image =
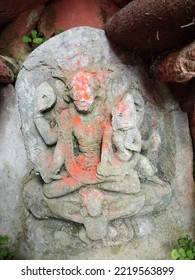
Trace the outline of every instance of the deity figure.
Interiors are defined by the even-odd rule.
[[[156,175],[157,169],[145,156],[141,154],[142,144],[141,134],[139,129],[140,123],[139,113],[140,109],[130,92],[125,93],[120,102],[109,112],[106,105],[105,97],[100,96],[99,89],[91,72],[80,71],[72,76],[68,94],[71,101],[67,109],[62,110],[57,121],[57,125],[51,126],[44,117],[44,113],[55,106],[56,98],[54,92],[50,86],[40,86],[37,90],[39,94],[35,102],[34,122],[47,147],[51,146],[48,151],[39,156],[36,166],[44,181],[43,192],[52,211],[65,218],[84,224],[89,238],[96,240],[106,237],[109,221],[122,217],[129,217],[139,213],[145,213],[151,211],[170,194],[170,187],[163,183]],[[85,213],[81,211],[83,207],[87,209]]]
[[[109,114],[106,112],[105,107],[98,95],[98,89],[94,82],[92,74],[85,72],[79,72],[72,78],[70,97],[72,103],[69,108],[61,112],[58,122],[58,128],[57,143],[54,152],[50,168],[50,174],[48,174],[47,182],[44,187],[44,193],[48,198],[62,196],[72,192],[84,185],[95,184],[102,181],[97,176],[96,172],[97,166],[100,160],[101,143],[105,127],[109,120]],[[78,155],[74,154],[73,140],[77,143]],[[37,116],[35,116],[35,122],[38,128]],[[60,172],[65,163],[65,168],[64,172]]]
[[[117,106],[113,108],[112,113],[112,124],[107,126],[107,131],[106,140],[103,144],[102,149],[102,156],[101,161],[98,167],[98,174],[104,176],[112,175],[119,176],[121,182],[121,186],[123,190],[124,179],[126,175],[127,181],[132,182],[132,178],[132,175],[135,183],[134,186],[134,191],[136,192],[140,190],[140,178],[144,178],[161,185],[163,183],[155,174],[157,171],[157,169],[145,156],[141,155],[142,143],[141,134],[138,128],[139,124],[138,123],[136,108],[134,100],[132,94],[126,94],[122,99]],[[115,153],[113,150],[113,144],[115,149]],[[121,179],[121,174],[123,176]],[[132,189],[132,183],[131,184]]]

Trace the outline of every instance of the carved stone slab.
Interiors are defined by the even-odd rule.
[[[161,85],[152,83],[146,76],[141,63],[135,62],[130,55],[111,46],[102,30],[85,27],[79,27],[67,31],[51,39],[31,53],[25,62],[18,76],[16,87],[18,96],[24,141],[29,158],[32,162],[37,175],[24,187],[24,199],[28,210],[38,219],[56,219],[60,224],[63,219],[65,225],[72,222],[78,229],[78,236],[83,244],[97,244],[107,246],[127,242],[140,235],[142,221],[147,222],[148,217],[169,209],[172,195],[175,191],[173,182],[177,169],[176,154],[178,153],[177,138],[175,126],[177,117],[174,111],[179,112],[178,105],[170,98],[166,88]]]

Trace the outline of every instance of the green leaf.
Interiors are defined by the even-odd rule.
[[[7,244],[10,240],[11,238],[10,237],[5,235],[6,236],[0,236],[0,244],[2,245],[3,244]]]
[[[178,240],[178,244],[182,247],[188,247],[192,241],[189,237],[190,236],[186,236]]]
[[[43,32],[38,32],[37,37],[41,37],[42,38],[44,36]]]
[[[22,42],[27,43],[33,42],[32,41],[32,39],[28,36],[23,36],[22,38]]]
[[[190,250],[188,250],[186,254],[189,259],[193,260],[195,256],[193,252]]]
[[[185,247],[186,245],[186,238],[185,237],[178,240],[178,244],[182,247]]]
[[[2,260],[6,257],[8,256],[9,252],[8,248],[1,248],[0,251],[0,259]]]
[[[175,249],[173,250],[172,250],[171,254],[171,258],[175,260],[179,259],[180,257],[180,255],[176,249]]]
[[[32,30],[31,33],[32,38],[35,39],[37,36],[37,32],[38,34],[37,30]]]
[[[59,29],[55,31],[55,35],[59,35],[60,33],[64,32],[64,29],[63,28],[59,28]]]
[[[186,257],[186,253],[184,249],[182,248],[180,248],[179,251],[178,251],[181,256],[185,258]]]
[[[47,38],[45,37],[41,38],[43,39],[43,44],[46,40],[47,42]]]
[[[43,42],[43,38],[35,38],[34,40],[33,38],[33,43],[38,44],[44,43]]]

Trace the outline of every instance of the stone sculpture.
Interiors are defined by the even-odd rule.
[[[78,236],[85,242],[95,242],[120,237],[118,233],[119,228],[115,228],[114,223],[123,219],[128,220],[128,240],[132,240],[134,230],[131,220],[137,217],[163,209],[169,202],[171,195],[171,186],[158,171],[159,165],[150,155],[159,149],[161,140],[158,132],[150,127],[150,122],[146,116],[149,107],[143,97],[135,81],[133,68],[122,64],[120,60],[109,45],[102,31],[84,28],[79,28],[58,36],[62,39],[53,38],[54,49],[48,58],[51,49],[49,42],[45,43],[46,49],[42,52],[41,47],[34,51],[24,64],[25,68],[20,73],[17,87],[20,92],[20,98],[19,103],[23,126],[22,128],[28,155],[38,176],[33,177],[24,188],[24,200],[30,212],[39,219],[55,218],[65,222],[70,221],[83,226]],[[91,39],[90,43],[81,40],[83,32]],[[31,110],[25,111],[26,101],[27,99]],[[20,83],[20,75],[26,77]]]
[[[43,193],[47,199],[47,203],[51,211],[64,218],[84,224],[88,238],[95,240],[101,239],[107,235],[109,221],[122,217],[132,217],[140,212],[145,213],[148,204],[152,210],[166,197],[170,195],[170,187],[162,182],[155,174],[157,170],[141,152],[142,141],[139,127],[141,123],[139,111],[143,115],[144,108],[143,101],[140,95],[140,106],[136,108],[131,92],[127,92],[110,114],[106,106],[105,97],[100,96],[92,74],[85,71],[78,71],[71,79],[67,95],[70,100],[69,107],[61,112],[55,125],[52,129],[44,117],[44,111],[52,110],[57,98],[51,87],[45,82],[40,85],[37,90],[37,97],[34,104],[34,121],[41,136],[48,146],[56,143],[52,153],[45,152],[37,158],[37,170],[44,180]],[[150,184],[142,182],[143,177]]]

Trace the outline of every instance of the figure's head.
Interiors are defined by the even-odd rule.
[[[90,109],[94,101],[94,82],[92,74],[82,71],[80,72],[79,72],[75,75],[73,77],[71,85],[72,87],[72,96],[73,102],[77,110],[80,112],[86,113],[86,112],[90,111]]]
[[[137,127],[136,126],[136,109],[132,95],[129,94],[125,96],[117,106],[113,108],[112,113],[112,124],[114,131],[118,129],[121,130],[126,130]]]

